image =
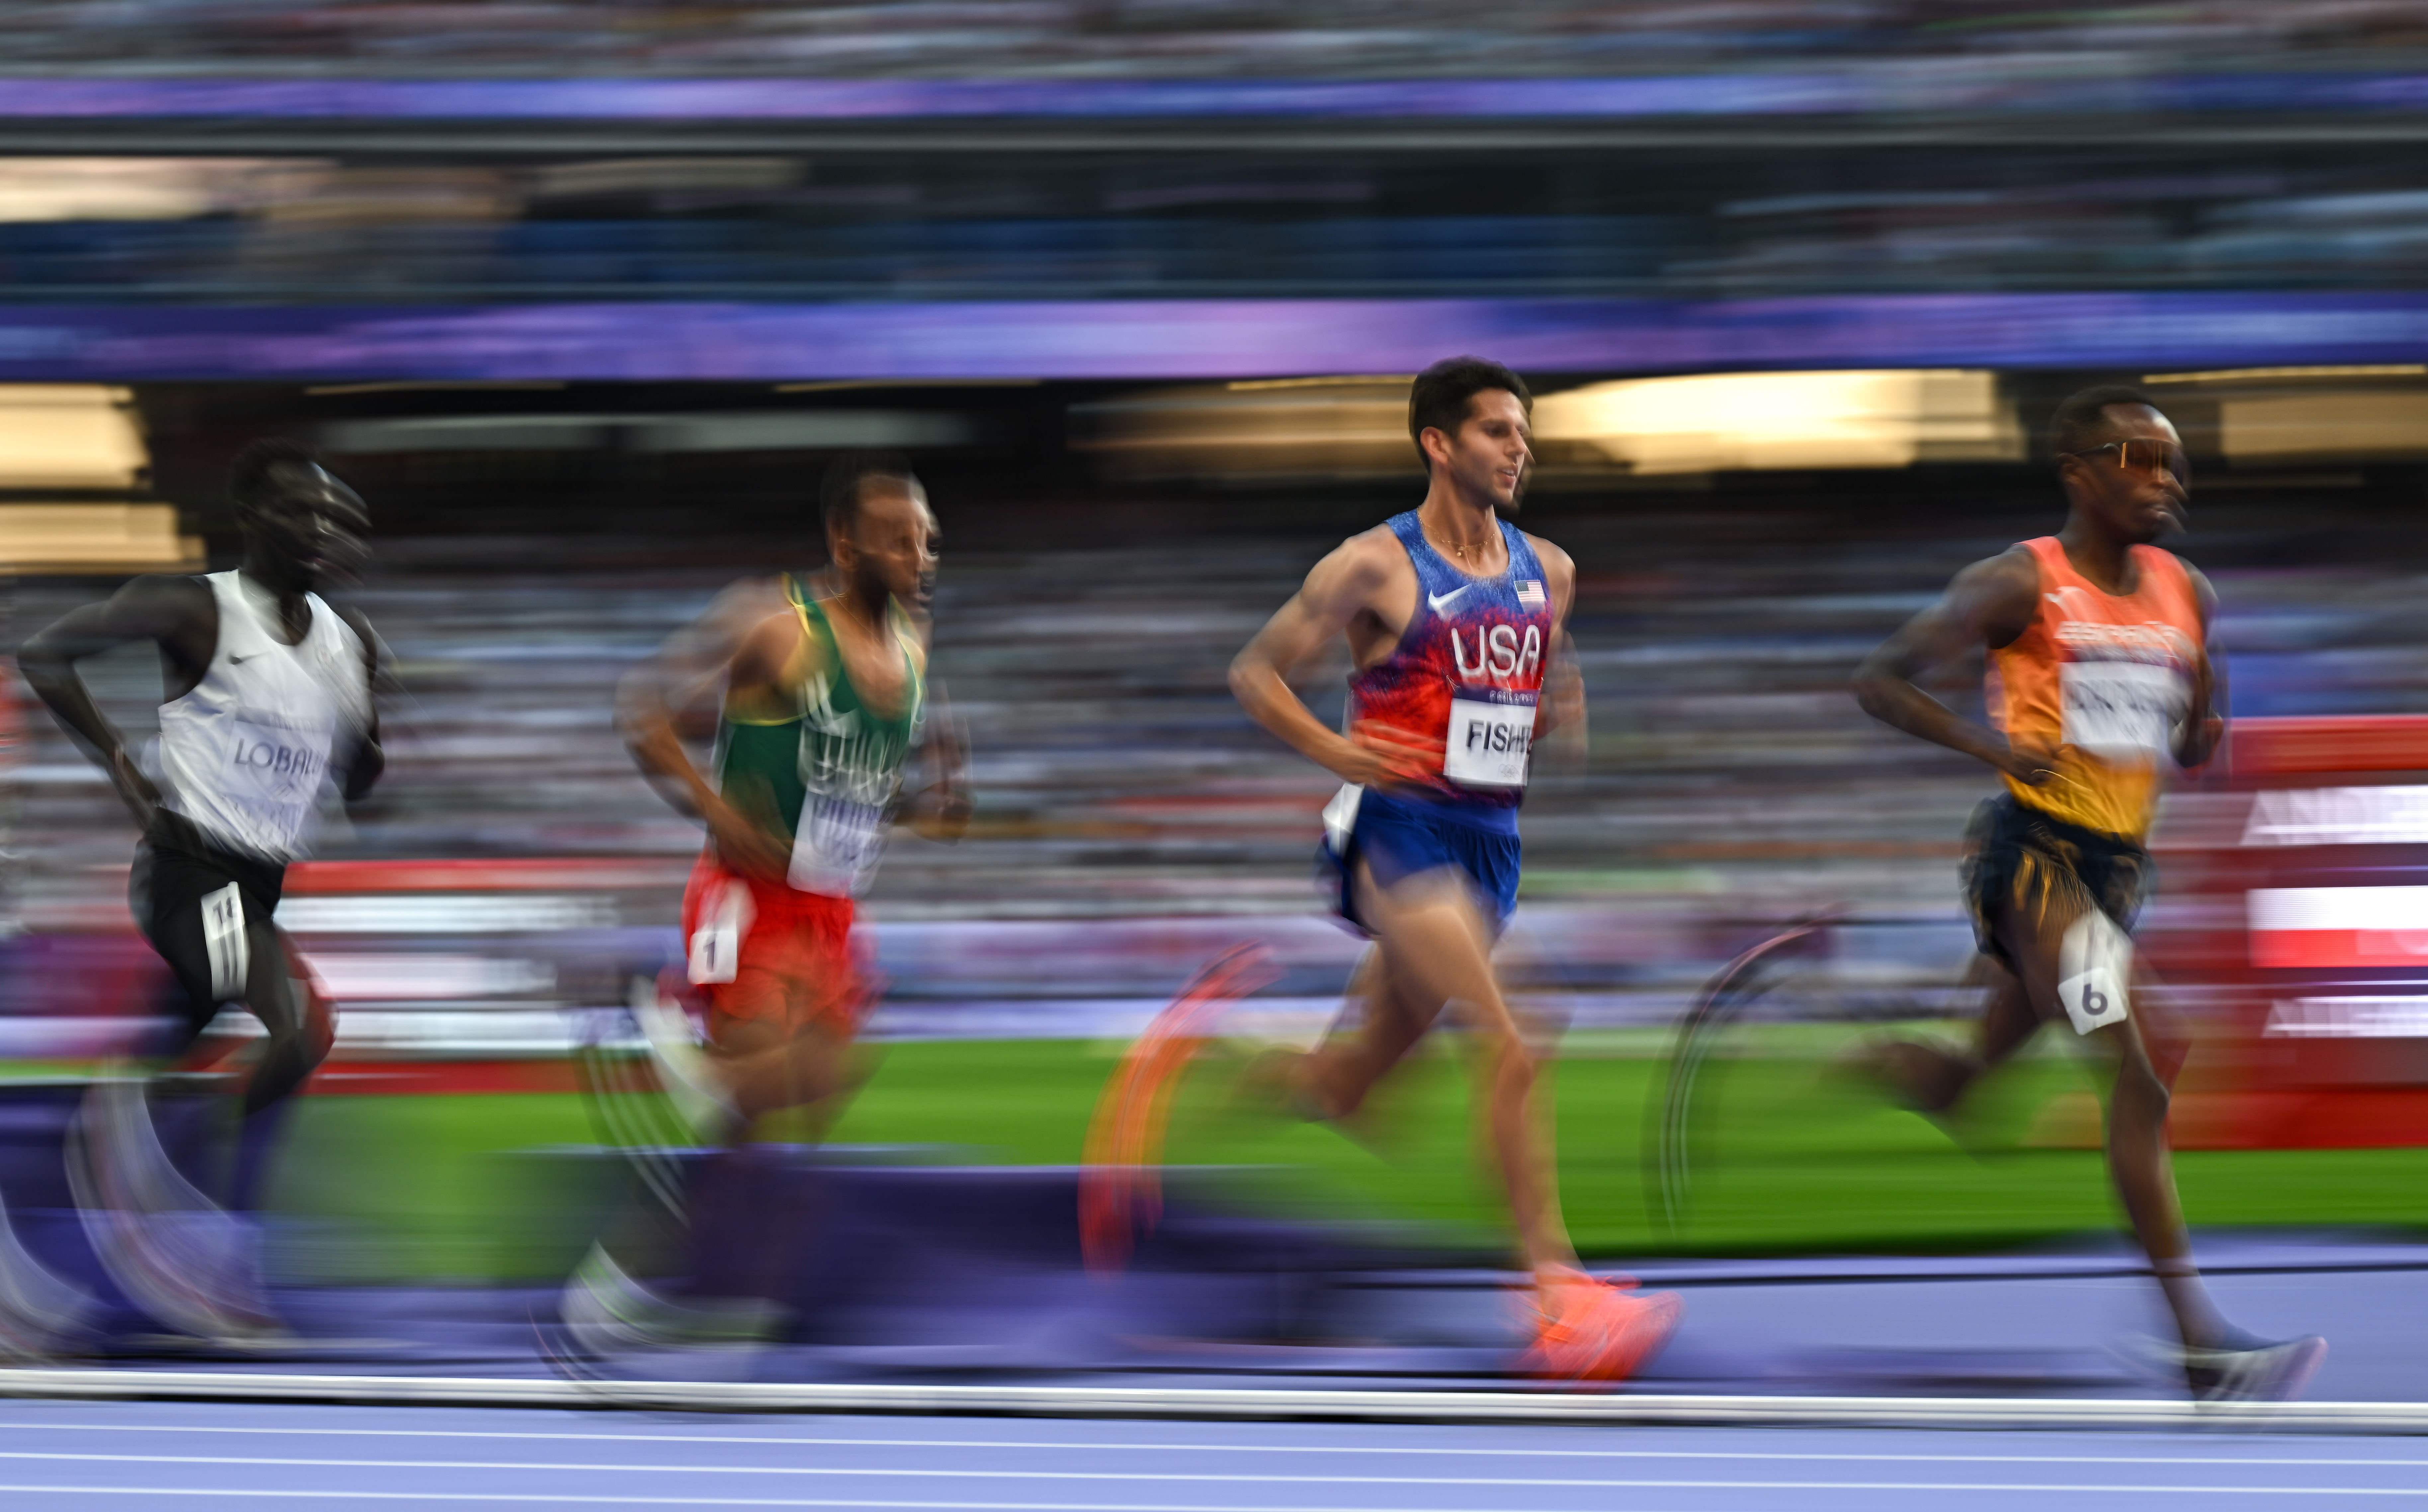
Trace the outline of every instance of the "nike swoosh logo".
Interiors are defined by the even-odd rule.
[[[1444,606],[1458,598],[1474,585],[1470,583],[1444,594],[1427,594],[1427,602],[1432,612],[1438,614],[1443,610]]]
[[[246,661],[255,659],[261,653],[254,653],[250,656],[240,656],[231,655],[228,659],[230,666],[239,665]]]

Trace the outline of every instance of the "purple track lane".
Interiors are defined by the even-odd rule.
[[[970,1512],[1733,1512],[1737,1509],[2007,1507],[2138,1508],[2428,1503],[2428,1448],[2412,1440],[2119,1433],[1501,1427],[919,1418],[746,1417],[534,1410],[26,1402],[0,1405],[0,1503],[15,1512],[116,1505],[182,1505],[249,1498],[282,1506],[766,1506],[966,1509]]]

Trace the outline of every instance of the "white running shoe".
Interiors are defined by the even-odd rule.
[[[785,1309],[762,1299],[736,1299],[701,1303],[669,1301],[626,1273],[603,1246],[595,1243],[562,1290],[559,1312],[570,1340],[593,1357],[608,1358],[629,1350],[709,1347],[751,1348],[775,1339],[786,1322]]]
[[[53,1273],[25,1248],[8,1220],[5,1205],[0,1205],[0,1359],[16,1364],[33,1364],[53,1357],[81,1332],[98,1306],[94,1297]]]
[[[2299,1399],[2327,1355],[2327,1340],[2316,1335],[2274,1342],[2239,1332],[2223,1347],[2193,1348],[2170,1340],[2138,1335],[2131,1342],[2130,1356],[2163,1376],[2184,1382],[2196,1401],[2206,1403],[2250,1402],[2288,1402]]]
[[[689,1018],[679,1006],[664,998],[654,980],[634,975],[628,993],[628,1006],[645,1040],[658,1076],[678,1114],[706,1146],[718,1147],[728,1142],[745,1121],[693,1033]]]
[[[135,1305],[173,1331],[231,1347],[258,1347],[288,1337],[268,1304],[259,1274],[257,1229],[251,1222],[224,1210],[178,1173],[159,1142],[140,1078],[107,1073],[93,1084],[69,1126],[64,1163],[83,1227],[107,1274]]]

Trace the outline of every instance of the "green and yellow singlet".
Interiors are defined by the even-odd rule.
[[[793,844],[789,885],[803,891],[847,897],[862,891],[881,856],[887,815],[924,717],[925,687],[916,652],[916,633],[898,604],[889,603],[887,618],[904,655],[907,695],[897,715],[873,714],[853,686],[828,616],[797,574],[785,574],[784,592],[812,646],[826,652],[807,659],[813,669],[793,689],[798,712],[766,720],[737,717],[729,705],[719,722],[717,767],[721,791],[730,802]]]

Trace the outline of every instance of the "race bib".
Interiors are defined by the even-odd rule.
[[[2132,945],[2129,937],[2103,913],[2094,910],[2082,913],[2060,939],[2058,991],[2060,1003],[2076,1033],[2085,1035],[2129,1017],[2128,985],[2131,973]]]
[[[1522,788],[1527,781],[1528,759],[1535,718],[1535,694],[1506,694],[1501,700],[1454,696],[1445,736],[1444,776],[1453,782],[1471,787]]]
[[[711,906],[703,910],[688,944],[688,979],[695,985],[729,983],[737,979],[740,946],[754,919],[755,910],[747,885],[739,880],[728,880]]]
[[[240,889],[233,882],[201,898],[202,922],[213,998],[217,1002],[242,1000],[250,972],[249,945]]]
[[[2172,749],[2174,730],[2190,705],[2184,677],[2170,666],[2118,661],[2069,662],[2061,666],[2062,741],[2081,751],[2112,762],[2157,761]]]
[[[855,896],[881,856],[885,830],[883,807],[812,795],[804,801],[788,874],[788,882],[794,889],[837,896]]]

